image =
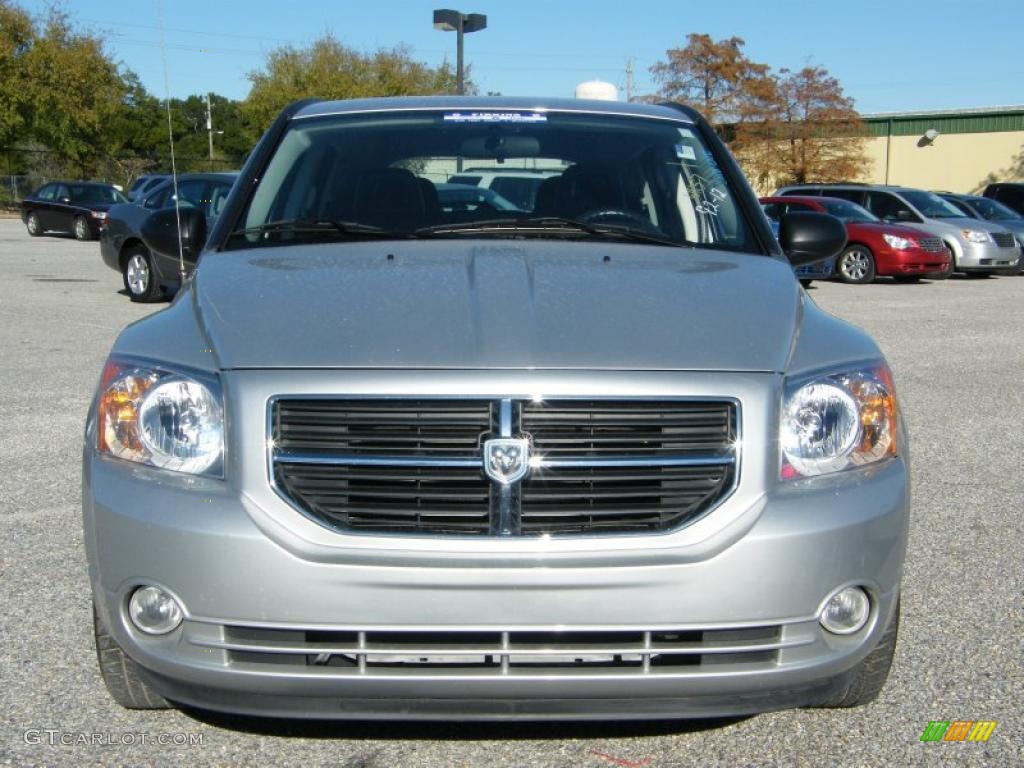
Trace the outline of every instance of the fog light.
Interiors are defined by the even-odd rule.
[[[138,629],[149,634],[165,634],[177,628],[181,623],[183,616],[182,610],[176,600],[170,595],[158,587],[149,586],[137,589],[132,595],[129,604],[129,613],[132,621]]]
[[[864,590],[858,587],[848,587],[833,595],[824,606],[818,618],[822,626],[831,633],[843,635],[855,633],[864,627],[870,615],[870,601]]]

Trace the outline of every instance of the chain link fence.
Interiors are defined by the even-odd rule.
[[[3,175],[0,185],[0,208],[15,208],[23,197],[30,194],[44,184],[56,180],[84,180],[111,183],[126,190],[137,177],[149,173],[170,173],[170,156],[141,157],[136,155],[129,155],[94,157],[85,162],[79,162],[62,157],[57,153],[44,148],[0,148],[0,171]],[[221,157],[175,156],[176,168],[179,173],[237,170],[241,166],[243,157]]]

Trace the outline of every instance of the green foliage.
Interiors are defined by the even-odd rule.
[[[249,137],[253,142],[267,128],[282,108],[293,101],[304,98],[340,99],[383,96],[438,94],[455,92],[457,74],[446,62],[436,69],[412,59],[407,48],[400,46],[365,54],[344,45],[331,35],[327,33],[307,47],[299,49],[289,46],[276,49],[268,55],[265,70],[250,73],[251,91],[242,105],[242,113],[249,128]]]
[[[35,39],[35,30],[31,18],[26,12],[4,0],[0,0],[0,145],[7,145],[24,134],[29,120],[29,106],[25,86],[25,58]]]

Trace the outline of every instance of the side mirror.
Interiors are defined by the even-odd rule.
[[[779,241],[791,264],[796,267],[831,258],[838,254],[847,243],[846,227],[840,219],[829,214],[806,212],[793,212],[784,215],[780,221]]]
[[[912,212],[905,209],[900,209],[895,212],[894,220],[898,222],[902,222],[919,223],[919,220]]]
[[[62,196],[58,198],[58,202],[62,204],[70,204],[71,200],[70,197],[66,196]]]
[[[142,224],[141,231],[142,239],[152,251],[177,259],[180,239],[183,255],[186,260],[194,262],[204,247],[207,235],[207,226],[206,217],[201,209],[188,207],[176,212],[174,208],[159,210],[149,215]]]

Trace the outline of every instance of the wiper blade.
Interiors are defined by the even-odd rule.
[[[470,234],[500,231],[566,231],[602,237],[625,239],[676,247],[686,247],[692,244],[677,241],[667,237],[623,226],[593,224],[569,217],[551,216],[506,218],[436,225],[415,230],[417,236],[432,236],[448,234]]]
[[[350,235],[374,237],[411,237],[409,233],[398,232],[358,222],[302,219],[286,219],[268,222],[248,228],[236,230],[230,233],[229,237],[252,235],[265,235],[281,233],[336,233],[342,235]]]

